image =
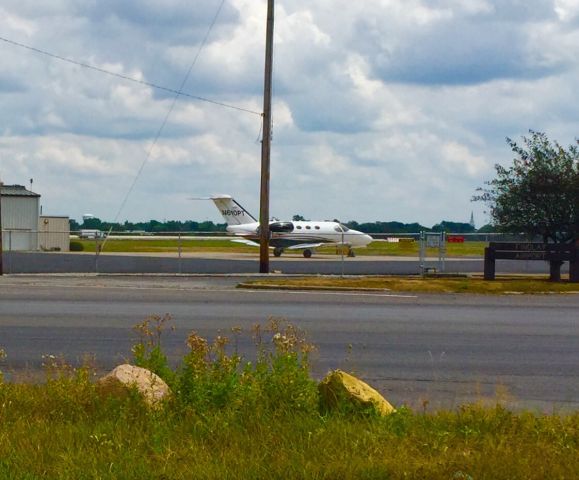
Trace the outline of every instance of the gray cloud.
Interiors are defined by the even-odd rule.
[[[423,27],[418,27],[413,31],[391,31],[388,24],[383,24],[374,20],[370,22],[363,20],[357,26],[356,36],[364,42],[361,48],[367,51],[376,75],[386,82],[393,82],[441,85],[465,85],[482,83],[497,79],[510,78],[533,79],[561,72],[566,66],[561,61],[550,60],[546,54],[534,49],[529,36],[535,26],[521,21],[520,17],[509,22],[506,18],[512,12],[498,7],[492,15],[486,12],[477,17],[457,18],[453,15]],[[544,23],[546,17],[540,17]]]
[[[418,221],[429,226],[443,219],[468,220],[472,208],[480,224],[484,207],[469,203],[474,190],[493,174],[493,163],[509,163],[511,156],[503,137],[517,138],[531,128],[544,131],[564,144],[572,143],[579,127],[579,113],[574,106],[579,73],[577,16],[565,1],[418,0],[373,2],[280,0],[277,5],[273,159],[272,164],[272,214],[284,219],[298,212],[311,218]],[[4,182],[23,183],[33,177],[46,211],[78,217],[87,212],[112,219],[172,103],[173,96],[0,43],[0,57],[6,67],[0,77],[3,118],[0,139],[0,159]],[[189,2],[56,0],[49,2],[5,0],[0,8],[0,28],[7,37],[129,76],[175,88],[180,85],[220,0]],[[120,219],[188,218],[221,220],[211,205],[188,202],[188,196],[230,192],[256,213],[259,187],[259,117],[187,99],[179,99]],[[195,68],[185,91],[254,110],[261,111],[264,53],[265,1],[229,0]]]
[[[19,93],[27,91],[27,87],[22,80],[14,76],[8,74],[4,74],[0,73],[0,94],[5,93]]]

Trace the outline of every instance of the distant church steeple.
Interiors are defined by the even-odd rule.
[[[469,224],[470,224],[470,225],[473,229],[477,227],[475,227],[474,214],[472,210],[471,213]]]

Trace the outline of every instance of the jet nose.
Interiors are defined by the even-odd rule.
[[[373,239],[370,235],[364,234],[363,236],[364,244],[367,245],[373,241]]]

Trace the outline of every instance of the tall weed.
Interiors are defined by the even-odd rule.
[[[0,348],[0,366],[2,362],[6,357],[7,356],[5,350],[2,348]],[[0,383],[2,383],[4,379],[4,376],[2,370],[0,370]]]
[[[176,369],[171,369],[162,345],[163,331],[170,327],[170,315],[149,317],[134,328],[139,335],[138,341],[132,348],[135,363],[156,373],[171,386],[176,401],[202,411],[216,409],[277,412],[317,412],[318,396],[315,381],[311,378],[309,357],[314,348],[308,341],[304,332],[282,319],[270,318],[266,325],[255,324],[251,331],[244,332],[240,327],[233,327],[227,336],[221,333],[212,340],[205,339],[193,330],[187,338],[188,351]],[[251,335],[255,350],[252,360],[243,357],[238,350],[240,336]]]
[[[174,331],[174,326],[170,325],[172,318],[168,313],[164,315],[153,315],[148,317],[143,321],[132,328],[138,337],[138,341],[131,348],[135,365],[149,370],[158,375],[166,381],[170,383],[174,380],[174,373],[169,365],[167,357],[163,351],[161,341],[163,332],[167,327]]]

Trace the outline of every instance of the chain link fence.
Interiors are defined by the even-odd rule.
[[[235,268],[232,256],[222,255],[226,253],[238,254],[235,260],[245,259],[249,262],[255,260],[258,250],[254,247],[232,242],[232,237],[225,232],[109,232],[93,229],[85,229],[77,231],[27,230],[6,229],[2,233],[4,258],[3,267],[5,273],[65,272],[91,273],[193,273],[197,271],[192,265],[193,257],[211,259],[213,272],[230,273]],[[485,233],[455,233],[417,232],[413,233],[387,233],[371,234],[375,241],[358,255],[369,257],[376,261],[357,262],[356,271],[352,261],[350,272],[365,273],[379,272],[379,267],[372,264],[406,260],[407,267],[394,271],[389,269],[383,273],[420,273],[454,271],[455,265],[449,267],[448,261],[457,251],[470,249],[475,254],[464,255],[480,262],[482,272],[482,252],[489,242],[505,241],[513,242],[530,240],[524,235]],[[307,264],[312,273],[344,273],[344,265],[329,268],[314,260]],[[340,249],[327,248],[315,256],[337,265],[341,257],[336,255]],[[289,271],[288,263],[282,264],[285,272]]]

